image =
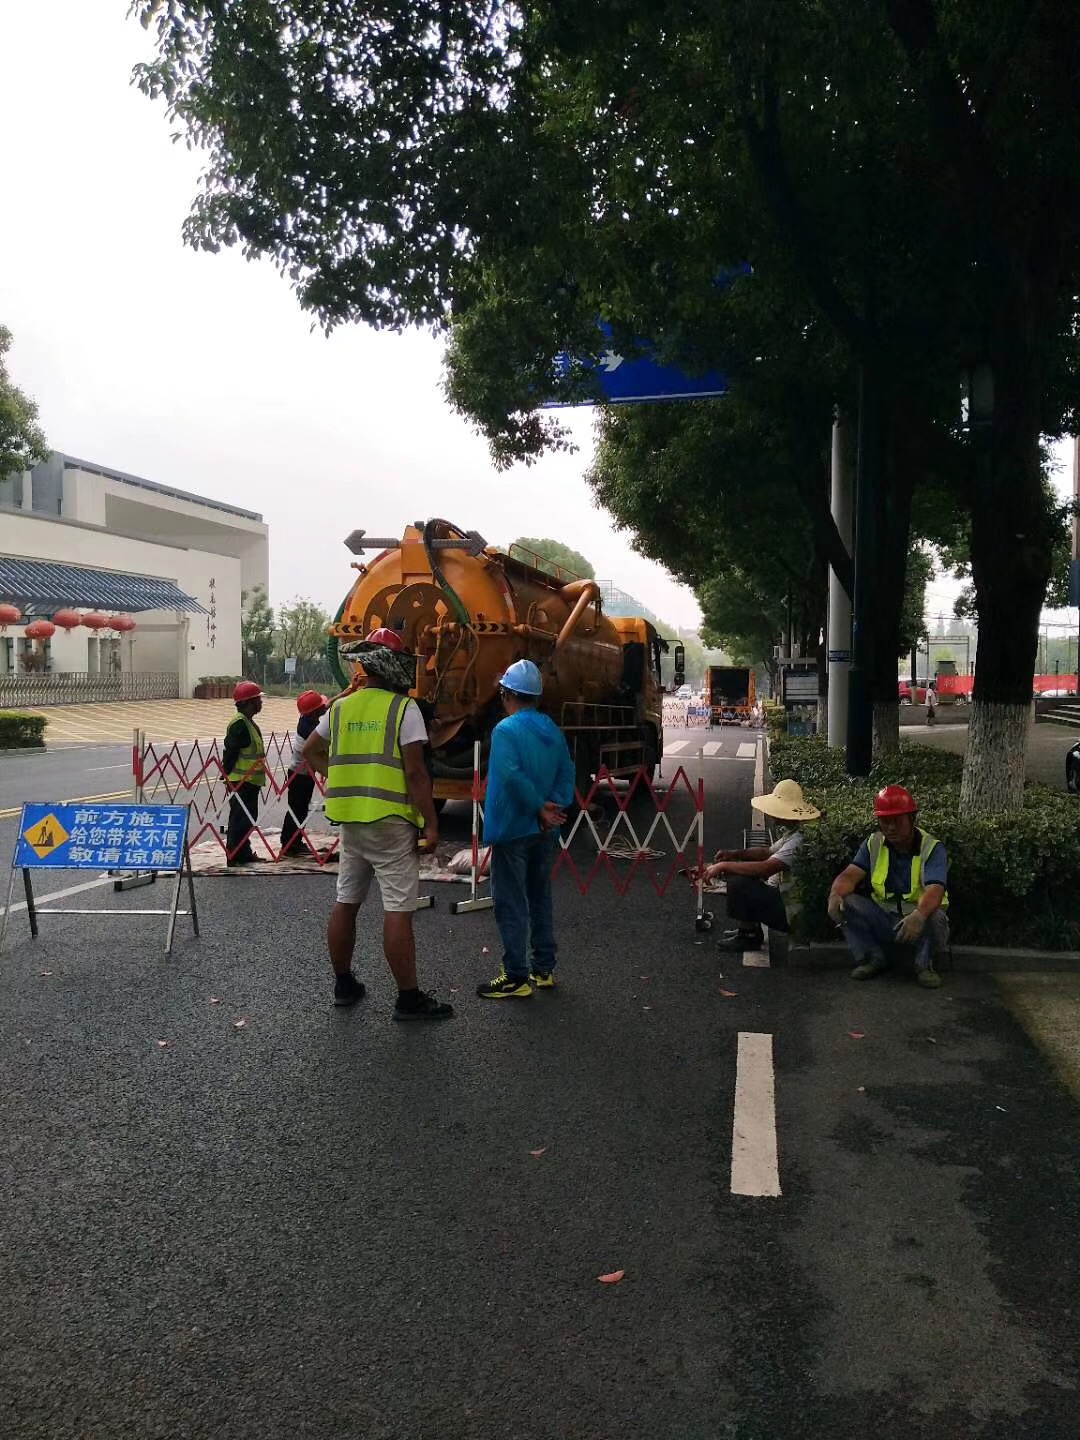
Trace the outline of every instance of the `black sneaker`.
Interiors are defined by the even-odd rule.
[[[335,977],[333,1002],[335,1006],[342,1007],[351,1006],[363,998],[365,994],[365,987],[350,970],[347,974]]]
[[[395,1004],[394,1017],[395,1021],[417,1021],[452,1019],[454,1012],[452,1005],[438,1001],[433,995],[420,991],[416,1000],[404,1007],[400,1000]]]
[[[737,952],[760,949],[764,947],[764,933],[759,929],[755,932],[734,931],[720,938],[717,942],[718,950],[726,952]]]
[[[510,998],[523,999],[532,997],[534,988],[531,976],[517,977],[509,977],[503,970],[494,978],[477,986],[477,995],[482,998]]]

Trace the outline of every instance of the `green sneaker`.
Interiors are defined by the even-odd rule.
[[[871,956],[853,969],[851,973],[851,978],[862,981],[874,978],[888,969],[888,964],[882,956]]]
[[[531,976],[533,985],[535,989],[554,989],[556,985],[555,977],[552,971],[534,971]]]
[[[941,988],[942,980],[939,974],[932,967],[916,970],[916,980],[918,984],[924,988],[931,989]]]

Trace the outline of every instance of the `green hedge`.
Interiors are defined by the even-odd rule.
[[[44,746],[44,738],[47,721],[43,716],[6,711],[0,711],[0,749],[23,748],[40,748]]]
[[[950,865],[950,924],[955,943],[1080,950],[1080,806],[1075,798],[1042,785],[1028,784],[1023,811],[1006,816],[960,816],[959,801],[963,757],[905,741],[898,756],[863,780],[845,775],[843,749],[830,749],[821,738],[779,738],[770,743],[770,768],[774,779],[795,778],[823,813],[822,821],[809,826],[793,872],[805,905],[796,925],[806,938],[835,940],[837,933],[825,914],[825,899],[834,876],[851,861],[860,842],[874,829],[873,795],[883,784],[896,783],[909,787],[919,804],[919,823],[946,844]]]

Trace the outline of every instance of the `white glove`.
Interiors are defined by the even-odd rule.
[[[926,923],[926,919],[918,910],[914,910],[902,919],[895,928],[896,939],[900,944],[913,945],[917,944],[923,933]]]

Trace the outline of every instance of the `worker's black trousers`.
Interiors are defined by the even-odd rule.
[[[288,809],[281,832],[280,847],[281,854],[300,855],[305,851],[303,840],[297,844],[297,838],[307,818],[315,786],[315,776],[309,772],[290,772],[287,789]]]
[[[230,792],[229,807],[229,816],[226,841],[227,859],[231,861],[238,860],[242,863],[255,857],[250,842],[250,834],[256,822],[261,786],[251,783],[242,783]]]

